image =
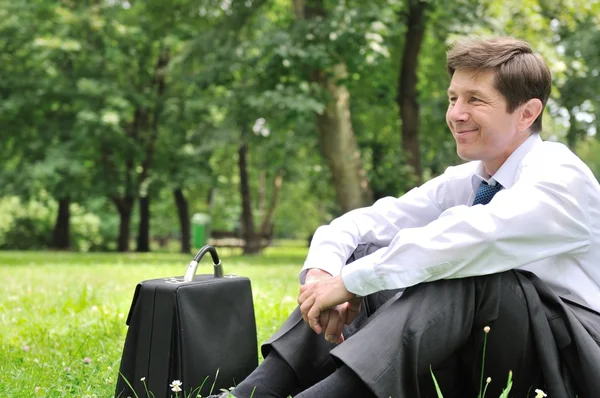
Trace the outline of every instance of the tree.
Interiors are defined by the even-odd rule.
[[[426,14],[431,2],[419,0],[407,0],[405,15],[401,14],[407,27],[404,43],[404,50],[402,56],[400,76],[398,83],[397,101],[402,122],[402,149],[415,176],[415,184],[419,185],[422,177],[421,150],[419,143],[419,128],[420,124],[419,103],[417,88],[417,77],[418,61],[427,24]]]
[[[178,48],[179,42],[185,39],[185,26],[179,30],[175,27],[182,14],[180,7],[167,7],[158,2],[137,3],[133,4],[118,2],[97,7],[75,9],[72,14],[79,22],[78,30],[73,29],[71,34],[85,37],[81,45],[88,58],[90,77],[82,77],[79,81],[79,89],[88,95],[90,107],[79,112],[77,129],[88,133],[91,138],[89,142],[95,150],[86,154],[93,166],[96,193],[108,195],[120,215],[118,251],[129,251],[131,219],[135,202],[139,200],[141,217],[139,225],[138,251],[149,251],[150,193],[154,191],[149,187],[154,179],[152,170],[159,174],[161,168],[155,161],[158,140],[162,130],[161,121],[165,113],[165,104],[170,96],[180,94],[169,91],[167,69],[173,57],[173,48]]]
[[[360,154],[352,124],[350,105],[350,94],[347,88],[342,82],[348,78],[348,68],[342,57],[334,56],[329,59],[320,61],[326,64],[317,66],[307,62],[309,81],[316,83],[327,96],[324,111],[316,114],[316,124],[319,134],[320,145],[330,169],[338,200],[342,212],[346,212],[356,208],[364,206],[372,202],[372,197],[365,171],[361,163]],[[320,28],[322,21],[328,18],[327,11],[322,0],[307,1],[303,0],[293,0],[294,9],[297,21],[298,34],[310,35],[316,38],[316,46],[324,46],[333,33]],[[313,51],[312,44],[305,43],[307,52]]]
[[[3,4],[1,10],[18,17],[3,21],[2,29],[8,38],[4,43],[4,53],[10,61],[6,63],[6,70],[0,71],[4,83],[5,109],[1,112],[4,124],[3,132],[6,136],[5,143],[12,147],[11,155],[14,170],[5,169],[5,188],[11,178],[20,182],[11,191],[28,199],[35,198],[42,190],[51,194],[58,201],[58,210],[50,246],[59,249],[68,249],[70,245],[70,203],[82,200],[89,185],[86,166],[82,165],[78,150],[81,140],[73,131],[77,114],[85,100],[76,90],[76,75],[82,72],[82,64],[77,57],[80,47],[79,42],[68,37],[53,36],[55,25],[69,12],[54,4],[46,2],[34,2],[26,5],[21,3]]]

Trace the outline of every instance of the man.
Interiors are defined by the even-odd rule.
[[[551,74],[543,59],[524,42],[510,38],[461,42],[448,51],[447,66],[451,79],[448,95],[447,123],[456,142],[458,155],[468,163],[449,168],[444,174],[398,198],[383,198],[370,207],[351,211],[316,231],[300,279],[299,307],[263,349],[265,361],[232,392],[237,397],[286,397],[289,393],[299,397],[434,397],[431,368],[441,385],[445,397],[476,397],[480,387],[483,329],[489,326],[484,377],[492,376],[487,396],[498,397],[511,370],[513,377],[512,397],[527,397],[537,388],[550,388],[556,396],[590,396],[590,377],[581,377],[577,366],[586,363],[582,372],[600,374],[596,355],[600,347],[600,187],[588,167],[562,144],[541,141],[542,114],[551,90]],[[347,259],[362,245],[367,243],[367,254],[348,264]],[[568,368],[566,373],[557,362],[564,360]],[[360,310],[361,302],[370,308]]]

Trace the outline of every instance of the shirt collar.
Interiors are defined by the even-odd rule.
[[[534,147],[534,146],[542,141],[538,133],[533,133],[513,152],[492,177],[486,178],[487,175],[484,168],[483,162],[480,162],[472,178],[472,184],[475,192],[483,180],[489,184],[494,185],[499,182],[504,188],[509,188],[514,185],[519,167],[523,159]]]

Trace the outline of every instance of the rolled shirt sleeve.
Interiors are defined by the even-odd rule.
[[[456,182],[454,189],[448,188],[457,178],[454,172],[454,168],[449,168],[443,175],[429,181],[421,186],[410,191],[399,198],[389,197],[380,199],[371,206],[351,211],[333,221],[328,225],[319,227],[314,234],[309,252],[299,278],[303,284],[307,271],[312,268],[321,269],[333,275],[339,275],[347,260],[359,244],[370,242],[382,247],[390,245],[400,230],[426,225],[439,217],[443,207],[458,199],[452,196],[459,196],[468,197],[471,192],[467,186],[466,190]]]

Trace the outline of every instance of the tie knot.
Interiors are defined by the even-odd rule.
[[[492,200],[493,196],[503,188],[501,184],[497,183],[494,185],[489,185],[486,181],[482,181],[478,189],[474,200],[473,205],[481,204],[483,205],[487,204]]]

